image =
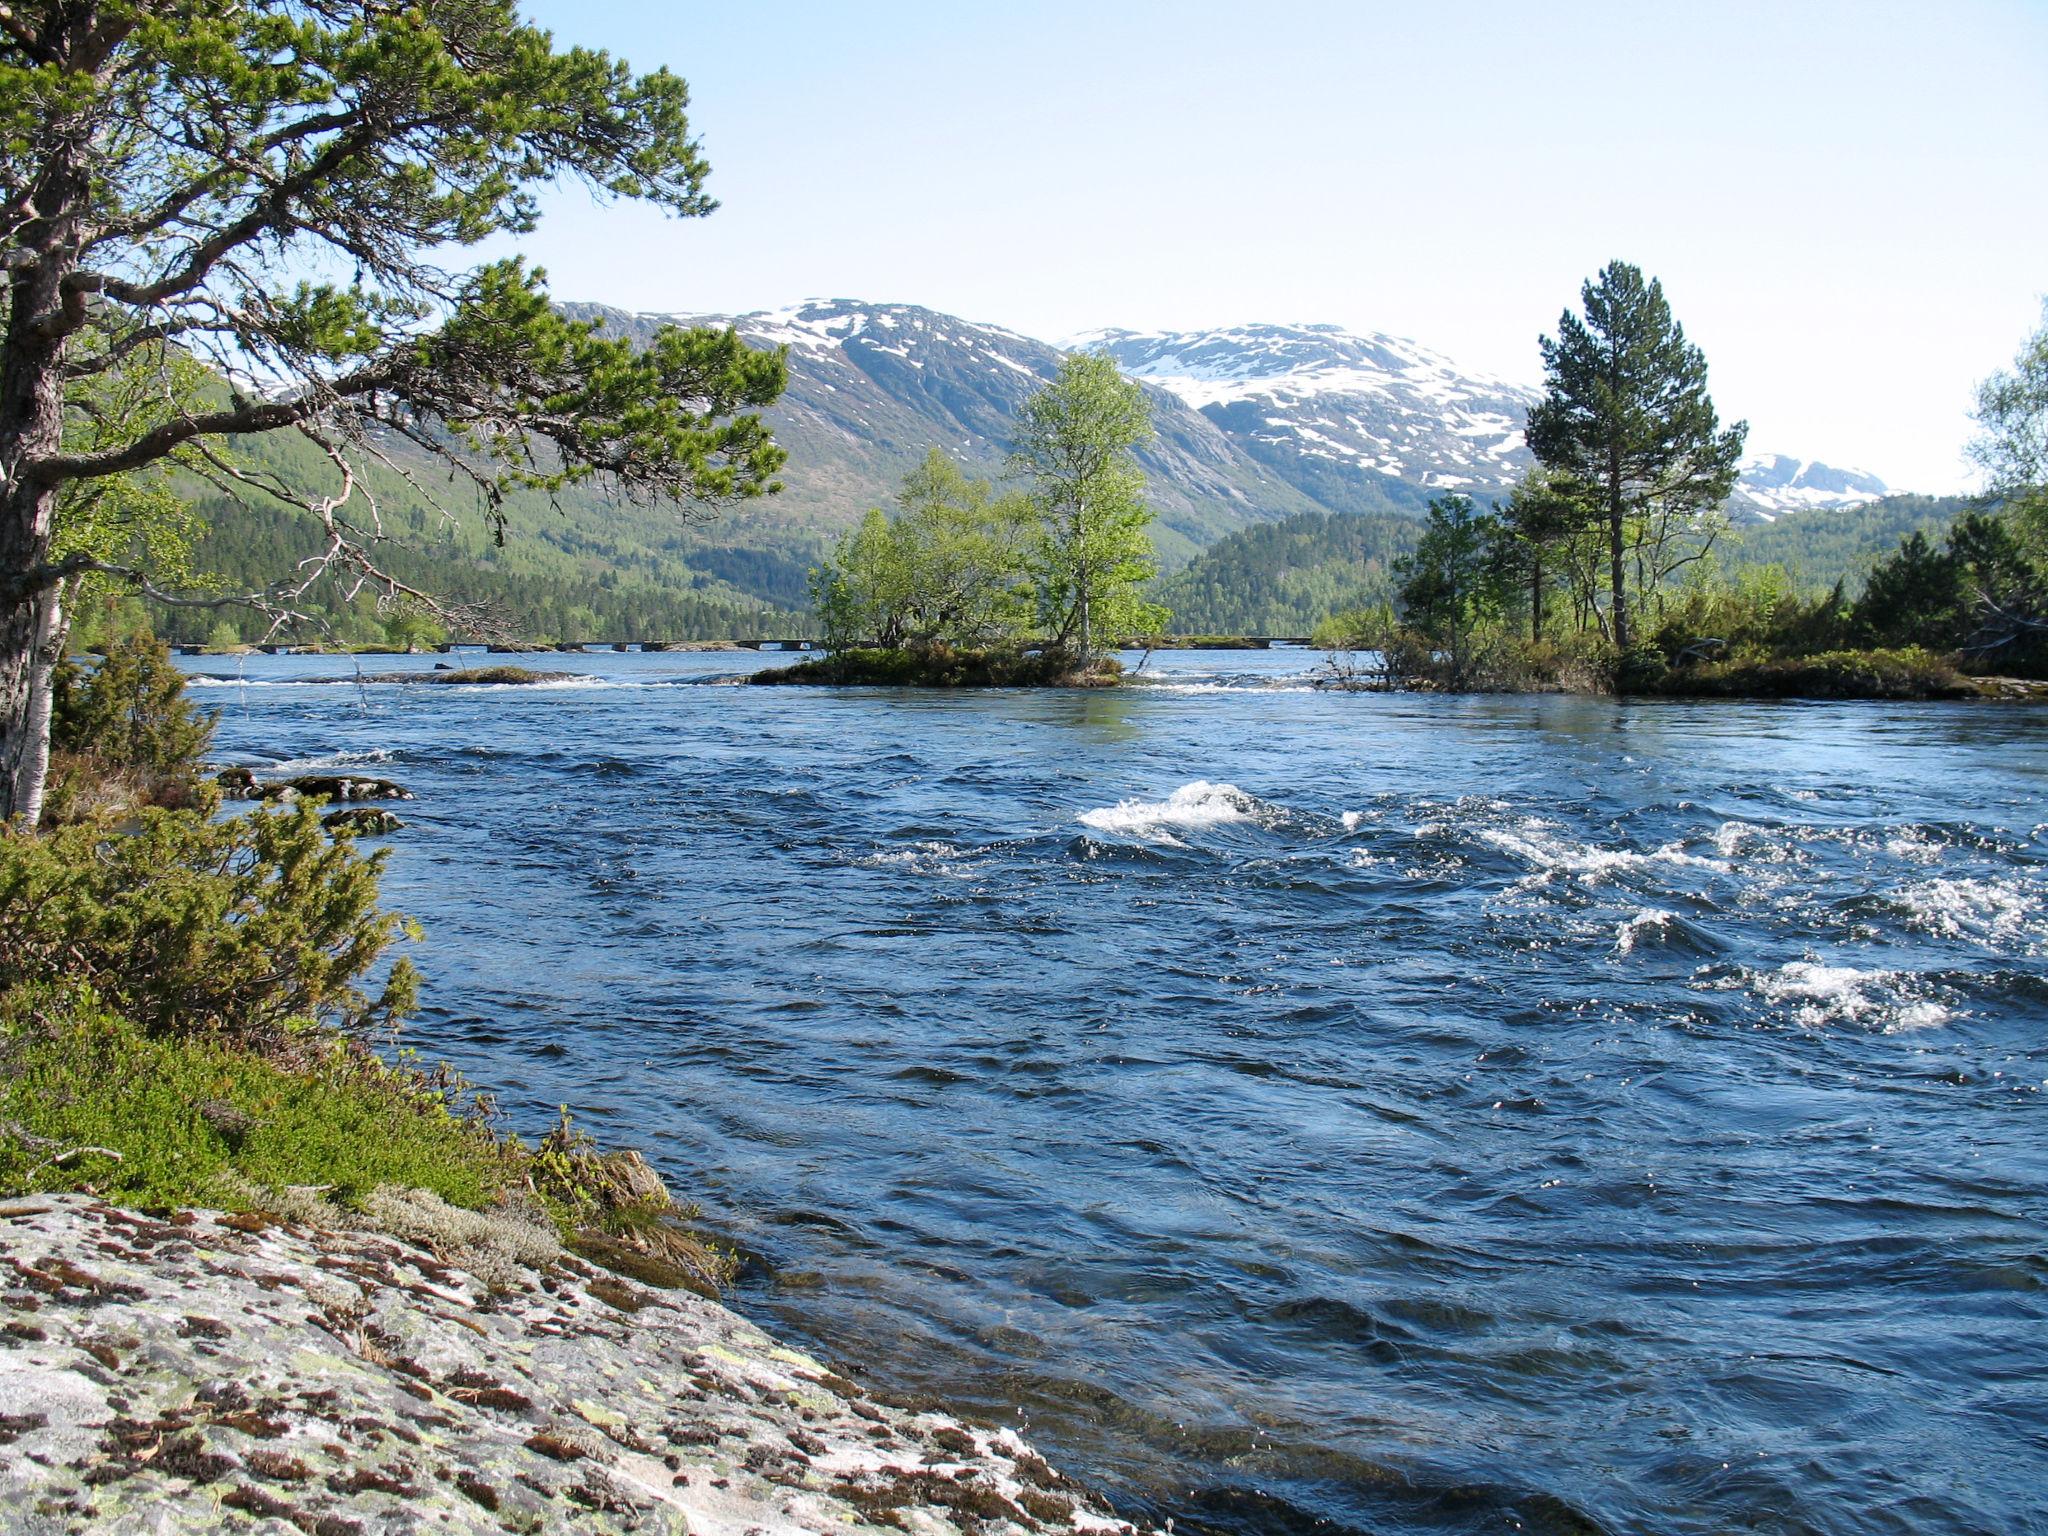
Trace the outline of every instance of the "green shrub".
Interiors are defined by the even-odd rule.
[[[1776,698],[1923,699],[1978,697],[1979,689],[1956,670],[1950,659],[1919,648],[1832,651],[1809,656],[1746,658],[1670,669],[1652,691],[1677,696]]]
[[[1620,655],[1614,668],[1613,681],[1614,692],[1622,694],[1656,692],[1669,668],[1664,653],[1656,643],[1643,643],[1632,646]]]
[[[317,1047],[289,1064],[256,1055],[216,1039],[151,1037],[103,1006],[89,987],[71,984],[22,987],[0,998],[0,1192],[86,1188],[134,1204],[196,1204],[239,1209],[266,1204],[262,1192],[311,1187],[344,1204],[356,1205],[384,1184],[427,1190],[458,1206],[473,1207],[491,1200],[517,1176],[517,1147],[499,1143],[478,1117],[458,1113],[443,1080],[385,1064],[372,1053],[332,1035],[317,1037]]]
[[[53,749],[92,756],[111,767],[190,777],[209,748],[218,716],[198,710],[184,695],[185,679],[163,643],[147,635],[113,642],[98,666],[89,672],[67,661],[53,675],[51,739]]]
[[[414,1006],[418,976],[401,958],[374,999],[356,986],[406,924],[375,906],[384,853],[360,854],[346,833],[328,841],[315,804],[216,821],[198,812],[144,810],[133,831],[116,833],[90,823],[44,834],[0,833],[0,990],[63,979],[91,984],[105,1002],[152,1035],[213,1033],[265,1049],[286,1045],[301,1021],[315,1020],[351,1029],[394,1023]]]
[[[953,688],[962,687],[1067,687],[1108,685],[1122,677],[1122,664],[1112,657],[1101,657],[1085,670],[1076,657],[1063,651],[957,650],[943,643],[895,648],[853,648],[783,668],[764,669],[748,675],[749,684],[802,684]]]

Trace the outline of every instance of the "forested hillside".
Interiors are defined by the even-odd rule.
[[[1393,514],[1309,513],[1227,535],[1183,570],[1154,583],[1152,597],[1171,611],[1173,632],[1306,636],[1317,620],[1337,610],[1390,598],[1394,589],[1393,561],[1414,549],[1422,525],[1417,519]]]
[[[477,634],[559,642],[783,637],[802,624],[792,613],[808,607],[805,576],[819,554],[815,545],[785,531],[779,547],[764,544],[754,502],[715,517],[613,502],[588,489],[565,493],[559,504],[539,492],[516,492],[505,502],[506,537],[498,543],[475,491],[392,451],[392,467],[372,467],[341,515],[364,527],[374,516],[386,535],[375,554],[389,573],[482,620]],[[283,580],[321,548],[321,528],[310,516],[244,490],[241,501],[194,479],[183,486],[206,526],[191,561],[221,591],[250,591]],[[235,458],[247,475],[270,474],[303,493],[333,494],[340,482],[331,465],[304,440],[280,434],[237,444]],[[174,608],[155,613],[157,632],[179,643],[258,637],[267,621],[247,610]],[[366,644],[386,637],[367,594],[348,604],[331,586],[321,586],[303,603],[341,640]]]
[[[1805,586],[1831,586],[1840,578],[1851,595],[1859,590],[1871,564],[1896,548],[1900,540],[1917,530],[1933,534],[1945,528],[1973,504],[1968,498],[1900,494],[1851,508],[1790,514],[1772,523],[1742,527],[1723,551],[1724,565],[1781,565]]]

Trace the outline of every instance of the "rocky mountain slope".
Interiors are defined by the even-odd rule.
[[[979,325],[912,305],[834,300],[739,316],[637,315],[593,305],[565,306],[576,317],[599,320],[613,333],[646,337],[663,323],[733,324],[752,345],[789,347],[788,391],[768,417],[790,456],[783,495],[742,515],[799,531],[843,532],[869,507],[890,504],[901,478],[933,445],[943,448],[973,474],[1001,476],[1017,411],[1029,394],[1054,376],[1062,353],[1052,346],[993,326]],[[1234,528],[1317,508],[1315,500],[1259,463],[1226,431],[1164,389],[1151,390],[1156,440],[1143,456],[1159,521],[1161,553],[1174,565]]]

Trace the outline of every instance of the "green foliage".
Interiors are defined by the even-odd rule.
[[[1971,446],[1971,455],[1988,473],[1990,494],[2004,504],[2033,560],[2048,564],[2048,302],[2044,302],[2042,323],[2023,344],[2012,369],[1995,374],[1980,387],[1976,414],[1981,432]]]
[[[1856,609],[1855,634],[1865,644],[1959,649],[1997,660],[2008,669],[2033,670],[2048,661],[2048,628],[2031,621],[2043,610],[2044,575],[2023,546],[2024,524],[2012,517],[1969,513],[1951,525],[1939,549],[1918,530],[1902,541],[1897,551],[1873,569]]]
[[[1152,438],[1149,408],[1141,387],[1124,378],[1107,354],[1079,353],[1065,357],[1055,380],[1029,396],[1020,412],[1011,460],[1012,471],[1028,480],[1041,531],[1034,564],[1041,620],[1055,647],[1093,656],[1098,637],[1114,641],[1164,630],[1168,614],[1140,596],[1140,586],[1155,573],[1154,555],[1147,528],[1154,515],[1144,499],[1144,476],[1134,452]]]
[[[1506,532],[1497,517],[1476,512],[1470,497],[1449,494],[1430,502],[1427,523],[1416,550],[1395,564],[1401,579],[1398,594],[1403,614],[1412,625],[1452,646],[1483,621],[1498,618],[1509,598],[1500,553]]]
[[[1856,624],[1858,638],[1869,644],[1885,646],[1927,642],[1946,649],[1958,644],[1969,627],[1958,561],[1917,530],[1901,542],[1896,552],[1873,568],[1857,607]]]
[[[202,527],[193,506],[178,490],[177,471],[193,469],[200,461],[189,447],[127,473],[73,481],[66,486],[56,508],[52,552],[56,557],[80,556],[149,573],[161,583],[190,587],[196,583],[193,551]],[[68,390],[62,443],[70,453],[91,453],[113,447],[202,406],[215,380],[192,356],[175,349],[149,360],[132,357],[99,369],[106,339],[88,331],[80,336],[80,348],[96,367]],[[79,577],[66,605],[73,608],[122,588],[108,576],[96,573]]]
[[[758,685],[801,684],[907,687],[1061,687],[1106,685],[1117,681],[1123,670],[1115,657],[1097,657],[1087,662],[1073,653],[1051,648],[1027,651],[1015,649],[957,651],[941,642],[930,646],[895,648],[852,648],[783,668],[764,669],[748,674],[747,682]]]
[[[125,1203],[245,1208],[256,1191],[314,1186],[351,1205],[385,1183],[428,1190],[459,1206],[478,1206],[506,1187],[517,1171],[510,1148],[498,1142],[476,1117],[457,1113],[446,1080],[390,1065],[337,1039],[325,1038],[287,1065],[210,1038],[148,1035],[102,1005],[89,987],[71,984],[25,986],[0,996],[0,1191],[15,1193],[86,1186]]]
[[[1033,516],[1029,502],[1017,495],[995,496],[987,481],[969,479],[936,447],[905,480],[894,519],[874,508],[827,563],[812,572],[812,593],[827,645],[837,650],[873,640],[886,647],[984,647],[1012,642],[1024,633],[1032,616],[1026,565]]]
[[[199,812],[144,810],[131,833],[86,824],[37,835],[0,835],[0,991],[62,977],[90,984],[103,1001],[150,1035],[198,1035],[263,1046],[282,1045],[310,1019],[356,1030],[394,1024],[414,1007],[418,978],[408,959],[399,959],[374,997],[356,986],[406,925],[375,906],[384,853],[359,854],[347,834],[324,835],[316,802],[214,822]]]
[[[385,637],[392,646],[405,651],[430,649],[447,639],[446,627],[431,615],[411,604],[399,608],[384,618],[382,625]]]
[[[1313,644],[1328,651],[1374,649],[1399,628],[1399,620],[1391,603],[1382,601],[1333,613],[1316,625],[1311,636]]]
[[[56,749],[93,756],[108,767],[137,769],[160,775],[191,775],[208,749],[219,716],[202,712],[184,696],[185,679],[163,643],[151,637],[140,637],[111,644],[99,665],[87,672],[68,662],[59,667],[53,680],[52,746]]]
[[[1789,514],[1769,523],[1740,527],[1719,543],[1715,552],[1722,566],[1729,569],[1755,565],[1783,567],[1803,587],[1826,590],[1840,581],[1851,598],[1860,590],[1871,566],[1916,529],[1936,539],[1972,505],[1965,498],[1895,495],[1856,507]]]
[[[1851,611],[1841,583],[1819,591],[1802,588],[1784,567],[1772,565],[1739,566],[1726,576],[1710,560],[1697,568],[1667,606],[1653,638],[1656,648],[1669,659],[1710,649],[1721,657],[1787,650],[1827,650],[1847,644],[1851,634]]]
[[[1613,261],[1582,288],[1584,319],[1566,310],[1557,337],[1542,340],[1547,392],[1528,417],[1527,443],[1550,477],[1548,494],[1583,508],[1582,523],[1600,522],[1606,534],[1608,611],[1600,618],[1624,651],[1633,639],[1629,607],[1659,591],[1666,577],[1710,547],[1720,527],[1718,510],[1735,483],[1747,424],[1722,430],[1707,390],[1705,358],[1674,319],[1658,280],[1645,281],[1639,268]]]

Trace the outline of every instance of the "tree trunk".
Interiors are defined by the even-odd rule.
[[[63,279],[72,264],[60,254],[64,220],[47,220],[41,228],[52,235],[36,264],[19,270],[9,288],[5,338],[0,347],[0,750],[0,822],[38,813],[47,767],[51,652],[62,645],[61,601],[54,585],[35,588],[30,577],[51,558],[58,487],[23,476],[23,465],[61,450],[63,421]],[[61,203],[63,186],[45,188],[45,200]]]
[[[57,588],[51,586],[0,614],[0,822],[21,818],[32,827],[39,815],[48,766],[51,676],[63,644],[62,606]],[[48,536],[38,540],[19,527],[15,501],[35,499],[14,487],[0,505],[0,577],[40,565],[48,551]]]
[[[1540,643],[1542,636],[1544,585],[1542,555],[1540,549],[1532,552],[1531,563],[1531,644]]]
[[[1625,652],[1630,643],[1624,560],[1624,502],[1621,494],[1618,469],[1614,472],[1610,487],[1609,510],[1609,542],[1611,605],[1613,640],[1617,650]]]

